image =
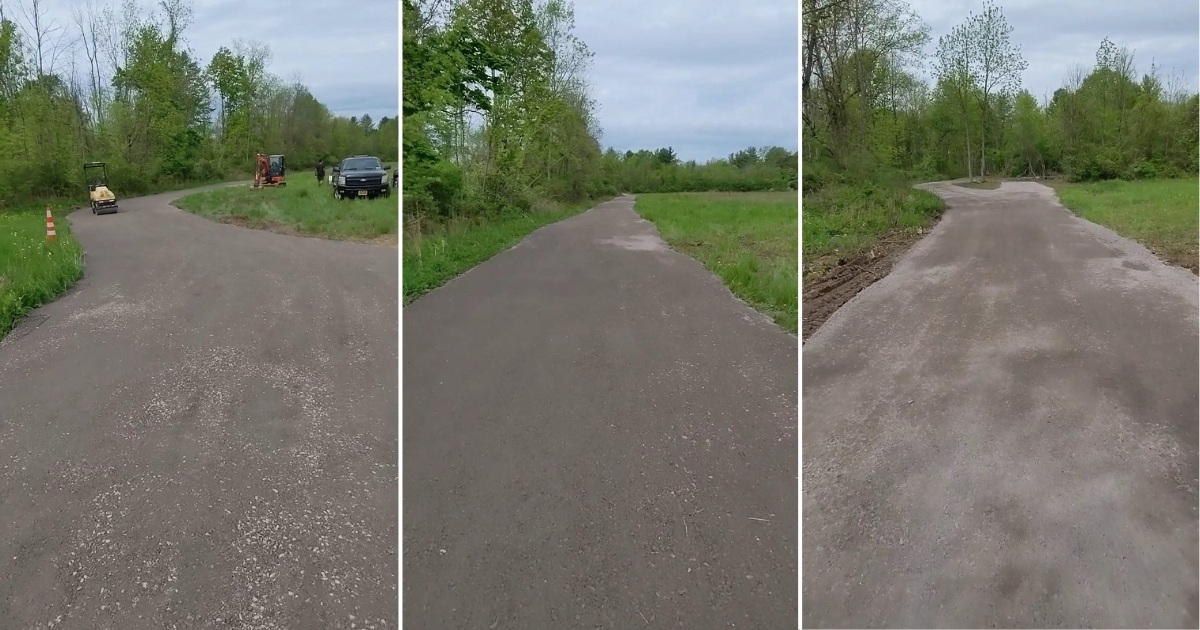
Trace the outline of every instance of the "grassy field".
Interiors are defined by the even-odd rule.
[[[798,287],[797,196],[795,192],[775,193],[695,193],[638,195],[636,203],[637,211],[645,218],[655,223],[663,237],[673,248],[697,259],[724,281],[734,294],[771,317],[781,326],[794,333],[798,331]]]
[[[66,203],[51,204],[57,236],[53,244],[46,241],[45,203],[18,209],[0,211],[0,338],[4,337],[24,315],[35,308],[55,299],[83,275],[83,251],[71,235],[66,216],[69,211]]]
[[[804,275],[807,282],[812,274],[819,275],[838,259],[849,259],[864,253],[879,240],[898,231],[913,231],[928,227],[942,212],[944,204],[935,194],[900,185],[875,187],[869,183],[854,186],[844,185],[826,187],[814,193],[805,195],[803,202],[802,237],[804,261]]]
[[[1084,219],[1106,226],[1124,236],[1137,241],[1168,262],[1197,271],[1198,241],[1200,195],[1196,179],[1183,179],[1134,181],[1110,181],[1090,183],[1063,184],[1054,186],[1062,203]]]
[[[407,305],[418,298],[513,245],[538,228],[578,214],[591,206],[591,201],[570,206],[544,209],[528,213],[517,213],[488,218],[455,218],[435,225],[412,221],[405,225],[402,252],[402,281],[403,303]]]
[[[342,240],[396,243],[398,235],[399,195],[395,195],[371,200],[363,199],[336,200],[328,183],[318,186],[313,173],[306,171],[294,171],[288,175],[286,187],[252,190],[248,185],[208,191],[186,196],[174,202],[181,209],[219,221],[238,224],[253,228]]]

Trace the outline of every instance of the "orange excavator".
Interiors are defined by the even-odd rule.
[[[286,170],[284,155],[267,155],[259,153],[256,157],[256,167],[253,188],[286,186],[285,176]]]

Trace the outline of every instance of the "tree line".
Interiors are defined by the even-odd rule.
[[[605,152],[601,164],[600,187],[607,192],[649,193],[710,191],[733,192],[781,191],[796,189],[798,178],[798,154],[778,146],[752,147],[732,153],[726,158],[715,158],[701,164],[694,160],[680,161],[671,147],[654,150],[627,151],[622,154],[611,148]]]
[[[151,6],[128,0],[119,5],[76,4],[67,22],[50,14],[43,0],[27,0],[15,13],[0,7],[0,208],[47,197],[81,195],[83,162],[107,161],[112,187],[122,195],[139,194],[162,186],[251,174],[255,152],[284,153],[291,167],[307,167],[320,158],[335,159],[351,153],[373,153],[385,159],[398,159],[398,120],[334,116],[299,80],[285,81],[268,71],[272,51],[264,44],[239,40],[221,48],[206,64],[186,46],[185,34],[194,14],[187,0],[163,0]]]
[[[543,202],[574,202],[624,191],[749,190],[795,187],[798,155],[777,148],[751,149],[705,164],[681,163],[671,148],[622,152],[601,149],[601,134],[587,76],[593,54],[574,33],[574,10],[569,0],[403,0],[403,125],[404,213],[428,218],[526,211]]]
[[[987,0],[981,10],[939,38],[930,68],[923,62],[930,29],[904,0],[804,0],[802,48],[802,119],[806,191],[818,190],[830,182],[863,180],[884,173],[912,179],[1000,176],[1064,176],[1076,180],[1196,175],[1200,136],[1197,95],[1164,78],[1154,65],[1139,78],[1132,51],[1106,38],[1100,43],[1093,65],[1075,67],[1061,88],[1039,100],[1019,83],[1027,64],[1000,7]],[[931,82],[921,75],[929,69]]]
[[[595,191],[590,187],[601,157],[594,109],[585,74],[592,53],[573,33],[573,7],[563,0],[550,0],[535,6],[531,0],[463,0],[446,2],[403,0],[403,126],[404,210],[435,216],[461,212],[484,214],[508,209],[529,210],[539,196],[554,199],[581,199]]]

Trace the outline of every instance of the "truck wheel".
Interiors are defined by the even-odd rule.
[[[91,202],[90,204],[93,215],[97,214],[97,208],[95,203]]]

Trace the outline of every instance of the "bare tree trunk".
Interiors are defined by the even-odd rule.
[[[969,107],[965,101],[966,97],[963,95],[962,108],[964,119],[964,125],[967,150],[968,178],[974,182],[972,149],[971,144],[971,137],[969,117]]]
[[[980,134],[981,138],[980,151],[980,166],[979,175],[981,180],[986,177],[986,139],[988,114],[987,107],[987,97],[985,93],[983,105],[981,108],[981,121]]]
[[[89,65],[90,93],[88,100],[90,106],[93,123],[99,127],[102,120],[104,109],[103,89],[102,85],[103,79],[99,46],[98,21],[94,6],[89,2],[85,5],[86,13],[78,8],[73,11],[73,16],[80,35],[80,41],[83,45],[83,49]]]
[[[974,177],[972,171],[973,165],[972,160],[970,134],[968,125],[968,131],[966,134],[967,155],[968,173],[968,178],[970,181],[974,181]]]
[[[980,168],[979,173],[981,180],[986,177],[986,124],[981,123],[981,133],[980,158]]]

